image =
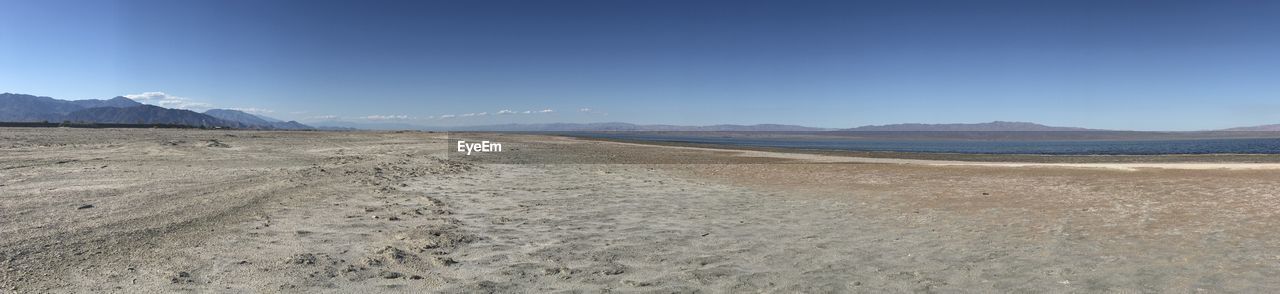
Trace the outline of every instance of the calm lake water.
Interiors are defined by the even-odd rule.
[[[954,140],[906,140],[815,138],[760,138],[710,135],[649,133],[642,132],[622,133],[577,133],[572,135],[602,138],[649,141],[716,144],[743,146],[864,151],[922,152],[933,153],[1002,154],[1079,155],[1151,155],[1174,154],[1280,154],[1280,138],[1254,139],[1189,139],[1167,140]]]

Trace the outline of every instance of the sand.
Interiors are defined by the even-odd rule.
[[[423,133],[37,129],[5,128],[0,141],[0,291],[19,292],[555,292],[1112,292],[1272,292],[1280,289],[1280,236],[1272,228],[1280,222],[1278,171],[1229,164],[1224,170],[1200,165],[1087,166],[897,161],[885,162],[791,154],[673,148],[526,135],[466,134],[504,143],[504,153],[465,158],[449,153],[445,134]]]
[[[812,163],[865,163],[904,164],[934,166],[967,166],[990,167],[1036,167],[1069,168],[1111,169],[1132,171],[1142,169],[1222,170],[1280,170],[1280,163],[1234,162],[1180,162],[1176,163],[1160,162],[1129,162],[1125,163],[1105,162],[1073,163],[1029,162],[988,162],[970,161],[864,157],[853,155],[829,155],[787,152],[775,152],[765,151],[721,149],[696,147],[643,144],[620,142],[607,142],[613,144],[627,146],[660,146],[671,149],[694,150],[712,152],[722,152],[730,150],[738,157],[758,158],[762,157],[769,158],[792,159]]]

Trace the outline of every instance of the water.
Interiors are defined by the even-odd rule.
[[[1131,140],[921,140],[869,139],[760,137],[686,134],[672,134],[637,132],[622,132],[618,133],[578,133],[572,135],[602,138],[664,142],[698,143],[744,146],[860,151],[877,151],[943,153],[988,154],[1084,155],[1157,155],[1180,154],[1280,154],[1280,138],[1220,139]]]

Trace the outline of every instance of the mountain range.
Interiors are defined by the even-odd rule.
[[[706,126],[652,125],[641,125],[617,122],[609,122],[605,123],[587,123],[583,124],[573,123],[525,124],[509,124],[442,128],[442,130],[459,131],[520,131],[553,132],[588,131],[717,131],[726,132],[751,131],[800,132],[826,131],[830,129],[808,127],[792,125],[768,124],[746,125],[738,125],[726,124]]]
[[[211,109],[202,113],[181,109],[172,109],[143,104],[125,97],[115,97],[110,99],[62,100],[47,97],[3,92],[0,96],[0,122],[65,122],[131,124],[163,124],[210,128],[216,127],[250,129],[304,130],[313,129],[351,130],[356,129],[395,130],[559,132],[590,131],[698,131],[743,132],[759,131],[770,132],[832,132],[855,133],[900,132],[1059,132],[1064,131],[1087,132],[1115,132],[1106,130],[1051,126],[1025,122],[996,121],[983,123],[931,124],[914,123],[864,126],[844,129],[819,128],[781,124],[686,126],[678,125],[648,124],[644,125],[618,122],[581,123],[511,124],[442,127],[390,122],[376,122],[362,123],[342,121],[329,121],[313,122],[318,128],[293,121],[286,121],[230,109]],[[1216,130],[1222,132],[1280,132],[1280,124]]]
[[[61,100],[48,97],[8,93],[2,93],[0,97],[0,122],[63,122],[129,124],[182,125],[194,127],[216,128],[304,130],[312,127],[293,121],[284,121],[228,109],[212,109],[202,113],[181,109],[173,109],[140,103],[125,97],[116,97],[105,100]]]
[[[1062,127],[1048,126],[1026,122],[993,121],[986,123],[978,123],[966,124],[962,123],[948,124],[921,124],[915,123],[865,126],[840,130],[842,131],[850,131],[865,132],[880,131],[899,132],[928,131],[932,132],[945,131],[986,132],[1031,131],[1037,132],[1052,131],[1100,131],[1102,130],[1070,127]]]
[[[878,133],[943,132],[1018,132],[1037,133],[1050,132],[1101,133],[1112,133],[1128,135],[1134,133],[1171,133],[1169,132],[1132,132],[1132,130],[1115,130],[1062,127],[1017,121],[990,121],[986,123],[962,124],[902,124],[868,125],[864,127],[841,129],[802,127],[803,125],[769,124],[740,125],[736,124],[698,125],[642,124],[618,123],[588,123],[582,124],[568,123],[469,125],[465,127],[430,127],[426,125],[399,123],[353,123],[349,121],[330,120],[313,123],[321,128],[366,129],[394,130],[403,129],[428,130],[454,130],[454,132],[817,132],[873,134]],[[1228,132],[1280,132],[1280,124],[1256,127],[1206,130],[1199,132],[1180,132],[1185,133]]]
[[[589,123],[506,124],[492,125],[448,127],[433,127],[399,123],[359,123],[332,121],[314,123],[321,126],[355,128],[360,129],[381,129],[385,130],[404,129],[447,131],[508,131],[531,132],[569,132],[592,131],[665,131],[678,132],[691,131],[714,132],[826,132],[830,131],[849,132],[902,132],[925,131],[1009,132],[1018,131],[1104,131],[1081,128],[1047,126],[1033,123],[996,121],[985,123],[963,124],[902,124],[867,126],[844,129],[818,128],[793,125],[771,124],[743,125],[725,124],[705,126],[690,126],[655,124],[644,125],[619,122]]]
[[[1226,129],[1223,131],[1235,131],[1258,132],[1280,132],[1280,124],[1274,124],[1270,125],[1266,125],[1249,127],[1243,127]]]
[[[272,129],[298,130],[305,129],[313,129],[313,127],[302,124],[295,121],[284,121],[264,116],[256,115],[237,110],[225,109],[211,109],[204,112],[203,114],[224,120],[237,122],[253,126],[267,126]]]

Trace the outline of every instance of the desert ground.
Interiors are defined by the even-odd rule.
[[[209,130],[0,128],[0,292],[458,292],[536,293],[541,292],[819,292],[1278,292],[1280,283],[1280,168],[1270,163],[1178,162],[1164,158],[1152,163],[1024,163],[907,159],[633,144],[536,135],[403,132],[278,132]],[[503,152],[465,156],[452,152],[451,138],[502,142]]]

